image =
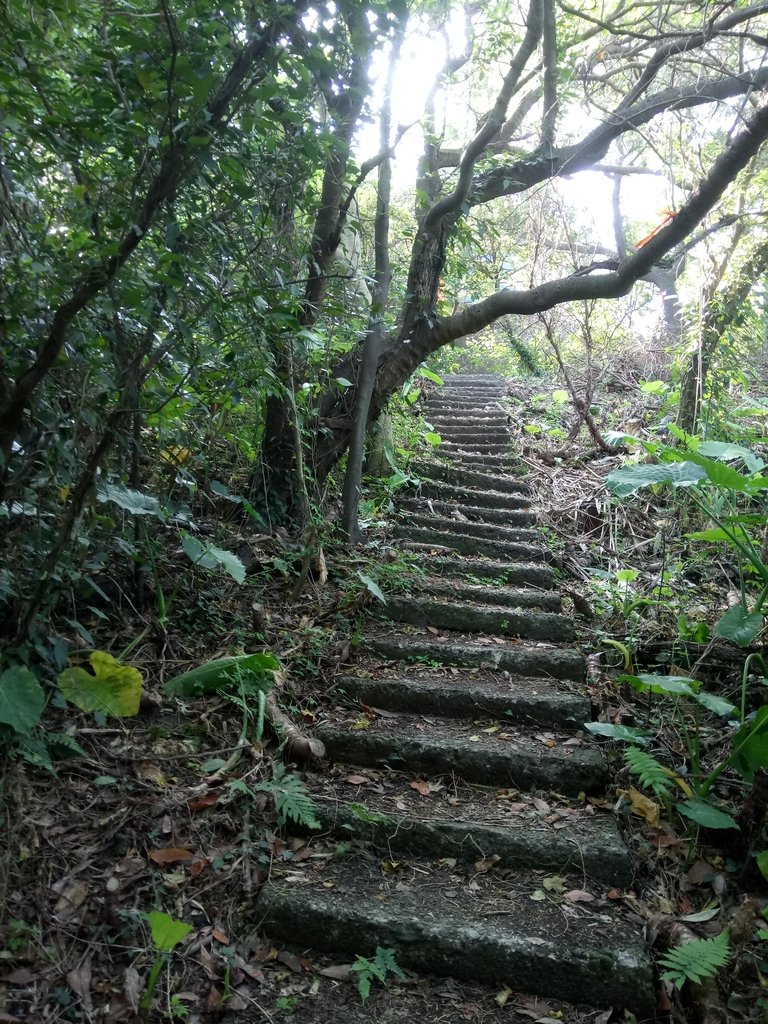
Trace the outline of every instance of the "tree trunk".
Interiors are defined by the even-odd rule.
[[[389,253],[389,210],[391,191],[391,161],[389,157],[391,125],[392,89],[395,69],[406,24],[404,18],[398,25],[391,49],[380,118],[380,152],[388,154],[379,165],[377,199],[374,234],[375,268],[370,318],[361,357],[348,459],[343,491],[343,525],[350,543],[356,543],[361,537],[358,515],[368,418],[381,349],[387,335],[383,320],[388,302],[391,273]]]

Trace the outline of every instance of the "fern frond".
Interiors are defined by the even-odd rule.
[[[636,776],[641,786],[652,791],[656,796],[665,800],[669,799],[673,782],[673,773],[650,754],[638,747],[628,747],[624,753],[624,761],[631,775]]]
[[[727,962],[731,953],[728,930],[725,930],[716,936],[708,939],[697,939],[674,949],[660,959],[660,964],[669,969],[661,976],[665,980],[670,980],[681,989],[687,980],[697,984],[706,978],[713,977]]]
[[[259,783],[254,789],[270,793],[274,800],[278,823],[283,827],[289,818],[300,826],[318,830],[321,826],[316,814],[316,808],[303,783],[295,774],[286,774],[283,764],[277,764],[274,769],[273,778],[270,782]]]

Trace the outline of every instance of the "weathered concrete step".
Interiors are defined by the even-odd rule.
[[[600,751],[595,745],[567,745],[568,735],[548,746],[513,724],[484,720],[479,724],[470,720],[402,714],[366,717],[367,726],[361,730],[358,714],[353,717],[340,716],[334,721],[324,721],[315,728],[314,735],[324,743],[328,760],[364,766],[380,767],[387,765],[399,770],[430,774],[454,773],[463,780],[493,786],[532,790],[549,790],[567,795],[601,792],[607,782],[607,770]],[[491,735],[486,728],[497,729]]]
[[[475,876],[471,888],[464,877],[423,862],[407,865],[388,876],[376,863],[347,859],[314,861],[310,859],[289,868],[284,882],[276,871],[262,887],[254,908],[256,921],[262,923],[270,937],[352,957],[358,954],[372,956],[377,946],[394,949],[399,965],[429,973],[503,984],[519,991],[606,1007],[628,1008],[642,1017],[654,1015],[653,969],[641,943],[633,937],[606,900],[597,900],[597,906],[580,912],[561,897],[547,897],[533,905],[530,895],[540,888],[541,876],[529,875],[512,880],[494,877],[493,871]],[[303,874],[305,885],[296,883]]]
[[[466,535],[512,542],[535,543],[541,538],[538,530],[531,528],[506,526],[493,523],[479,523],[475,521],[459,520],[434,514],[416,512],[410,513],[401,520],[402,524],[434,529],[443,532],[447,531],[461,533]]]
[[[461,445],[469,445],[475,442],[484,443],[505,444],[509,446],[512,440],[512,436],[506,427],[500,426],[496,428],[475,430],[455,429],[448,427],[439,427],[439,432],[443,443],[449,443]]]
[[[553,570],[544,563],[527,564],[521,563],[499,562],[488,559],[442,557],[430,558],[428,564],[430,574],[486,585],[494,585],[498,582],[516,587],[537,588],[543,590],[551,590],[555,585],[555,576]]]
[[[503,476],[473,471],[465,471],[436,462],[420,461],[411,463],[410,470],[418,477],[450,483],[462,488],[472,487],[477,489],[512,494],[529,494],[529,485],[522,480],[511,476]]]
[[[554,612],[560,612],[562,603],[561,597],[558,591],[529,588],[508,587],[497,585],[475,585],[471,583],[453,582],[437,577],[429,576],[415,581],[410,589],[412,594],[428,594],[440,598],[449,598],[455,601],[483,605],[494,605],[519,609],[534,608]]]
[[[419,492],[422,497],[450,501],[457,501],[470,507],[512,510],[529,509],[531,504],[530,496],[518,493],[513,493],[490,490],[480,490],[475,487],[465,486],[440,480],[426,480],[422,479],[419,485]]]
[[[500,410],[484,412],[474,414],[470,412],[463,416],[459,417],[455,415],[444,416],[437,414],[431,417],[429,422],[440,429],[449,428],[464,430],[468,432],[481,431],[485,429],[496,430],[509,430],[509,415]]]
[[[430,512],[462,522],[466,520],[492,522],[511,527],[530,527],[536,525],[537,519],[535,512],[527,510],[479,508],[459,503],[435,500],[407,498],[399,500],[398,505],[399,510],[426,514]]]
[[[445,398],[429,398],[426,402],[426,411],[428,416],[432,415],[436,416],[442,414],[446,417],[486,413],[490,411],[506,413],[506,408],[503,403],[502,397],[495,398],[491,397],[485,398]]]
[[[485,856],[496,856],[495,870],[518,871],[532,868],[563,874],[572,871],[613,887],[627,888],[633,879],[632,860],[612,815],[589,813],[595,810],[578,802],[552,799],[537,807],[530,795],[507,790],[495,791],[476,787],[439,784],[433,780],[428,794],[414,790],[412,774],[370,772],[370,784],[357,782],[364,776],[342,769],[318,778],[305,774],[305,782],[314,801],[323,830],[347,839],[351,836],[398,857],[452,858],[458,861],[475,863]]]
[[[389,597],[385,605],[377,606],[377,616],[395,622],[401,622],[424,627],[433,626],[441,629],[488,634],[494,636],[516,637],[560,643],[568,642],[574,638],[573,621],[558,613],[505,607],[491,607],[453,601],[439,600],[418,596]]]
[[[462,473],[468,472],[491,473],[495,475],[520,475],[520,462],[509,460],[498,460],[493,456],[471,455],[447,456],[451,465],[460,469]]]
[[[502,675],[485,672],[475,674],[458,670],[457,674],[435,672],[427,673],[400,673],[396,675],[356,676],[344,676],[337,680],[337,690],[347,697],[373,707],[454,717],[488,715],[510,723],[541,727],[555,727],[571,731],[582,728],[593,717],[588,697],[558,689],[546,679],[506,678]]]
[[[442,388],[441,390],[430,395],[429,400],[437,402],[464,400],[473,400],[477,401],[492,400],[501,400],[506,398],[506,388],[477,385],[469,387]]]
[[[439,447],[439,454],[451,454],[459,452],[468,452],[509,457],[512,451],[511,444],[507,441],[502,442],[494,441],[475,441],[463,443],[459,443],[444,439]]]
[[[421,662],[439,666],[444,665],[477,667],[508,672],[513,675],[568,680],[581,684],[584,679],[584,660],[576,649],[540,643],[480,642],[453,635],[435,639],[429,639],[400,632],[364,637],[364,648],[385,659],[407,662]]]
[[[439,547],[447,547],[461,553],[472,555],[483,555],[491,558],[533,562],[545,560],[548,553],[541,547],[529,544],[506,542],[480,538],[464,534],[406,525],[397,523],[394,532],[394,538]]]
[[[448,464],[459,469],[463,472],[478,472],[499,475],[520,477],[523,468],[519,460],[513,454],[503,455],[498,455],[461,450],[454,453],[446,451],[439,449],[439,456],[446,459]]]

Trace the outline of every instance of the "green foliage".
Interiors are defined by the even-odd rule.
[[[280,667],[279,661],[272,655],[267,653],[255,653],[216,659],[170,679],[164,683],[163,688],[167,694],[190,700],[208,694],[229,690],[243,682],[249,690],[268,690],[274,684],[274,674]]]
[[[182,533],[182,548],[194,564],[210,570],[220,567],[237,582],[242,584],[245,580],[246,570],[244,564],[238,556],[210,543],[202,541],[191,535]]]
[[[648,730],[609,723],[593,722],[587,722],[584,727],[592,734],[620,742],[628,742],[634,744],[647,744],[650,734]]]
[[[386,604],[387,600],[379,585],[368,575],[358,572],[358,577],[372,595],[379,601]]]
[[[725,930],[718,935],[708,939],[697,939],[675,948],[660,959],[660,964],[667,969],[662,975],[662,979],[671,981],[681,989],[687,981],[698,985],[702,980],[715,976],[720,968],[726,965],[730,955],[729,932]]]
[[[22,735],[28,733],[40,722],[45,702],[44,691],[36,676],[25,666],[13,666],[0,674],[0,723],[7,725],[16,733]]]
[[[90,673],[80,667],[65,669],[58,677],[59,688],[67,700],[83,711],[96,712],[115,717],[135,716],[139,709],[143,683],[143,677],[137,669],[122,664],[107,652],[93,651],[88,659],[94,672]]]
[[[148,914],[152,942],[157,952],[169,952],[173,949],[193,930],[193,926],[181,921],[172,918],[164,912],[153,911]]]
[[[257,784],[254,789],[269,793],[274,799],[278,823],[283,827],[289,819],[300,826],[312,829],[320,829],[320,823],[317,818],[315,805],[308,793],[304,784],[298,776],[287,772],[282,764],[276,763],[273,770],[273,777],[271,781]]]
[[[716,524],[716,528],[692,532],[690,538],[706,542],[727,544],[740,559],[743,572],[751,571],[759,578],[762,589],[752,612],[743,603],[726,611],[715,628],[715,633],[743,647],[750,646],[763,626],[763,604],[768,598],[768,567],[763,561],[760,542],[756,535],[768,522],[763,512],[753,513],[749,502],[763,502],[768,495],[768,476],[763,474],[764,462],[744,446],[726,442],[702,442],[696,437],[677,431],[686,447],[685,451],[655,442],[642,442],[643,449],[658,459],[657,464],[632,464],[615,470],[606,477],[606,485],[618,498],[626,498],[645,487],[667,483],[689,491],[693,502],[707,518]],[[747,472],[738,471],[731,463],[743,464]]]
[[[673,773],[647,752],[636,747],[629,747],[624,753],[624,761],[630,773],[635,776],[642,787],[650,790],[659,798],[666,802],[671,798]]]
[[[712,829],[738,829],[738,825],[734,818],[729,814],[700,799],[689,799],[678,802],[676,808],[678,812],[698,825]]]
[[[258,783],[250,788],[241,780],[235,779],[230,782],[230,791],[254,798],[256,792],[268,793],[274,800],[278,823],[283,827],[290,820],[302,827],[315,830],[321,827],[317,815],[316,808],[302,781],[297,775],[287,772],[284,765],[278,762],[273,766],[273,779]]]
[[[350,968],[358,975],[358,990],[363,1004],[370,995],[371,986],[374,979],[386,985],[389,974],[401,978],[405,977],[395,958],[395,950],[391,948],[383,948],[377,945],[374,958],[366,958],[359,955]]]

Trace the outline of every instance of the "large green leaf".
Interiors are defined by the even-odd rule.
[[[715,628],[715,635],[728,639],[742,647],[746,647],[753,643],[763,624],[763,616],[761,612],[755,611],[750,613],[741,605],[736,605],[728,610],[718,622]]]
[[[735,705],[729,701],[717,695],[702,691],[695,693],[695,700],[704,707],[716,714],[722,717],[732,717],[737,713],[737,709]]]
[[[699,483],[707,477],[703,468],[689,461],[662,464],[625,466],[610,473],[605,480],[607,488],[619,497],[625,497],[633,494],[639,489],[659,483],[671,483],[675,486],[691,486]]]
[[[593,722],[585,723],[585,728],[595,735],[601,736],[618,741],[634,743],[647,744],[650,731],[621,725],[609,723]]]
[[[45,702],[45,694],[42,686],[35,675],[25,666],[13,666],[0,674],[0,722],[10,726],[17,734],[25,734],[32,730],[40,720]]]
[[[702,800],[693,798],[677,803],[678,812],[703,827],[714,829],[739,829],[738,825],[734,818],[729,814],[716,808]]]
[[[270,653],[255,653],[216,659],[166,681],[162,687],[167,694],[191,699],[227,688],[231,689],[241,680],[259,684],[259,689],[268,690],[274,682],[274,673],[279,667],[279,661]]]
[[[107,483],[100,486],[97,495],[98,500],[104,502],[108,501],[118,505],[122,509],[134,515],[153,515],[165,522],[165,514],[157,498],[118,484]]]
[[[751,450],[741,445],[726,442],[708,441],[700,444],[697,452],[701,455],[725,461],[733,461],[739,459],[743,461],[750,473],[758,472],[765,467],[764,461],[754,455]]]
[[[89,659],[93,670],[92,674],[80,667],[66,669],[58,676],[58,684],[66,699],[80,709],[89,712],[99,712],[116,717],[124,717],[136,715],[139,709],[143,681],[141,673],[135,667],[123,665],[109,653],[94,650]]]
[[[358,576],[368,590],[376,599],[385,604],[388,602],[383,592],[379,586],[369,575],[358,572]]]
[[[733,753],[731,759],[732,765],[747,781],[751,781],[756,771],[768,769],[768,706],[764,705],[757,710],[754,717],[743,724],[736,734],[733,741]]]
[[[693,697],[697,688],[702,684],[698,681],[686,677],[668,676],[649,674],[641,674],[639,675],[623,675],[619,677],[621,682],[627,682],[639,692],[649,692],[660,695],[680,696],[681,695]]]
[[[212,544],[201,541],[189,534],[183,533],[182,538],[182,546],[185,552],[194,564],[199,565],[207,569],[214,569],[220,566],[234,579],[240,583],[244,582],[246,574],[245,566],[238,556]]]
[[[169,952],[174,948],[193,930],[193,926],[185,922],[174,919],[161,911],[151,911],[148,917],[153,945],[158,952]]]

